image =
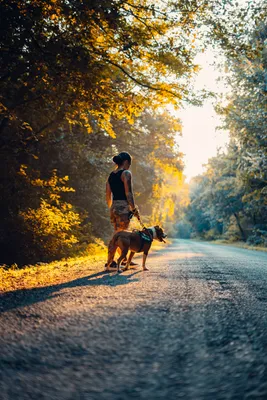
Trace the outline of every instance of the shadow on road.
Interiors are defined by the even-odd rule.
[[[128,274],[118,274],[114,271],[108,272],[101,271],[90,275],[67,282],[59,284],[38,288],[16,290],[0,295],[0,313],[21,307],[31,305],[40,302],[42,302],[57,296],[62,289],[79,287],[84,286],[97,286],[99,285],[114,286],[124,285],[139,280],[136,278],[132,280],[133,276],[141,272],[141,270]]]

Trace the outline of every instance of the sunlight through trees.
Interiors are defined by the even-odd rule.
[[[1,118],[0,122],[1,162],[0,176],[1,204],[0,249],[3,263],[45,261],[86,251],[88,245],[98,238],[105,240],[110,236],[111,230],[104,194],[105,180],[112,167],[111,156],[124,149],[133,155],[133,172],[136,201],[147,223],[164,223],[173,235],[177,235],[177,224],[184,220],[188,230],[189,220],[197,232],[193,214],[197,196],[189,203],[189,186],[183,181],[183,156],[179,150],[177,137],[181,132],[181,121],[168,113],[165,108],[171,105],[177,109],[184,102],[201,103],[201,97],[192,92],[191,81],[198,68],[194,61],[195,55],[209,44],[220,46],[227,58],[233,92],[227,107],[217,107],[232,135],[232,146],[236,146],[234,165],[235,173],[225,184],[219,176],[216,182],[219,197],[227,198],[224,193],[233,190],[241,206],[237,213],[241,227],[247,221],[254,224],[250,231],[255,233],[256,225],[263,223],[265,228],[266,170],[266,26],[260,5],[236,9],[232,1],[182,0],[153,2],[149,0],[109,0],[100,2],[91,0],[0,0],[1,28]],[[223,218],[231,219],[232,215],[222,216],[217,210],[221,207],[209,200],[209,216],[205,215],[208,226],[212,226],[210,218],[220,225]],[[207,174],[199,179],[208,182],[203,189],[208,192],[210,170],[216,171],[216,163],[225,163],[227,171],[233,167],[228,166],[229,153],[211,161]],[[191,214],[186,220],[187,206]],[[247,24],[245,14],[252,22]]]

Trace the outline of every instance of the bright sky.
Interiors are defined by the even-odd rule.
[[[183,126],[183,137],[178,139],[180,150],[184,155],[185,168],[184,173],[188,182],[192,177],[202,173],[204,169],[203,165],[207,162],[209,158],[216,155],[217,149],[224,146],[229,141],[228,133],[224,131],[215,129],[221,124],[219,116],[215,112],[212,103],[212,99],[205,101],[202,107],[187,106],[182,110],[180,110],[178,114],[181,119]],[[215,55],[210,49],[204,53],[199,55],[196,59],[196,63],[202,68],[195,80],[195,90],[206,89],[211,90],[218,93],[225,92],[226,88],[221,83],[215,81],[219,76],[219,72],[211,65],[214,60]]]

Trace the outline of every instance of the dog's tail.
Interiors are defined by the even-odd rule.
[[[117,234],[115,234],[109,243],[108,248],[108,265],[110,265],[114,259],[115,254],[118,246],[117,243]]]

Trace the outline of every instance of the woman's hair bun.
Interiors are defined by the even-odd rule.
[[[114,164],[115,163],[118,165],[120,165],[122,162],[123,161],[121,156],[119,155],[117,155],[113,157]]]
[[[131,165],[131,157],[129,153],[125,152],[121,152],[121,153],[113,157],[113,159],[114,163],[115,163],[119,166],[123,164],[124,161],[128,161]]]

